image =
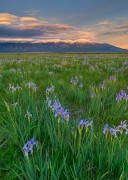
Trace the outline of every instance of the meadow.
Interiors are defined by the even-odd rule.
[[[33,180],[96,180],[124,180],[128,179],[128,92],[128,54],[81,54],[42,53],[32,54],[0,54],[0,180],[18,179]]]

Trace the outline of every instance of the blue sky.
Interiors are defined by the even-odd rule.
[[[128,48],[128,0],[64,0],[66,1],[58,0],[0,0],[0,41],[36,41],[52,41],[58,40],[73,41],[81,39],[87,41],[92,41],[109,43],[124,48]]]

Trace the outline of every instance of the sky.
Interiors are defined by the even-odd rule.
[[[88,41],[102,43],[108,43],[119,47],[128,49],[128,0],[62,0],[0,0],[0,41],[10,41],[15,42],[19,41],[24,42],[37,42],[60,41],[71,42],[77,41],[84,42]]]

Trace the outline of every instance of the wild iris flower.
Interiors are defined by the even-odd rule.
[[[127,132],[127,127],[126,120],[124,121],[122,123],[122,120],[119,126],[118,127],[121,131],[126,130]]]
[[[105,89],[105,85],[103,84],[101,84],[100,87],[102,90]]]
[[[11,104],[15,109],[18,104],[18,102],[14,102],[16,103]]]
[[[109,127],[107,123],[106,125],[105,123],[103,133],[105,134],[109,131]]]
[[[120,129],[119,131],[118,127],[112,127],[114,128],[109,128],[109,131],[111,135],[117,137],[117,133],[120,133]]]
[[[23,148],[25,155],[26,158],[28,158],[29,154],[32,155],[33,153],[33,147],[35,144],[37,148],[38,146],[38,141],[35,141],[34,138],[33,136],[33,138],[29,140],[26,144],[24,144]]]
[[[50,76],[54,74],[54,73],[55,72],[51,71],[47,73],[50,75]]]
[[[48,96],[46,101],[48,105],[48,106],[52,111],[54,114],[55,118],[60,118],[63,122],[64,120],[68,122],[69,120],[69,112],[61,106],[60,102],[58,101],[60,100],[56,100],[52,101]]]
[[[25,116],[26,117],[27,116],[28,117],[32,117],[32,115],[27,109]]]
[[[13,83],[12,86],[10,83],[9,86],[9,91],[12,91],[13,92],[20,89],[22,90],[22,88],[17,84],[15,87]]]
[[[61,105],[59,101],[57,100],[55,100],[52,106],[52,110],[53,112],[59,110],[57,109],[61,108]]]
[[[52,101],[47,95],[46,100],[47,106],[48,108],[52,108]]]
[[[92,92],[91,91],[89,95],[92,99],[94,97],[94,93]]]
[[[128,99],[128,95],[126,94],[125,90],[121,90],[118,94],[117,93],[116,100],[119,100],[126,99],[124,100]]]
[[[34,83],[30,81],[31,82],[29,82],[24,86],[30,88],[31,88],[35,91],[37,91],[38,87],[37,87],[35,83],[34,85]]]
[[[48,95],[53,92],[55,91],[55,87],[53,86],[50,87],[46,89],[46,94]]]
[[[110,75],[110,80],[116,81],[114,80],[116,80],[116,76],[112,75],[111,77]]]
[[[74,79],[72,76],[71,81],[71,82],[73,85],[77,85],[79,80],[78,79],[77,75]]]
[[[117,137],[117,133],[122,134],[125,130],[125,134],[127,134],[128,132],[126,121],[127,120],[123,121],[124,122],[121,121],[120,125],[116,126],[117,127],[114,126],[109,128],[108,124],[105,124],[103,132],[105,134],[109,133],[108,132],[113,136]]]
[[[92,127],[93,125],[93,121],[89,121],[85,119],[86,120],[80,120],[78,124],[79,129],[81,127],[90,127],[88,126]]]
[[[69,112],[63,108],[62,107],[60,108],[56,111],[56,116],[61,117],[62,120],[66,120],[68,123],[69,119]]]
[[[81,87],[83,87],[83,83],[81,82],[79,85],[79,87],[83,88]]]

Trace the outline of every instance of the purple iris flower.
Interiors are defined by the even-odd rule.
[[[47,99],[47,103],[51,104],[47,107],[51,108],[53,113],[54,113],[54,117],[57,118],[57,117],[61,119],[63,122],[64,120],[68,122],[69,120],[69,112],[61,106],[60,102],[58,100],[54,100],[53,105],[52,103],[52,99],[51,101],[48,97]]]
[[[112,75],[111,77],[110,75],[110,80],[116,80],[116,76]]]
[[[34,137],[31,139],[25,144],[24,145],[23,149],[25,154],[25,157],[28,158],[29,152],[31,156],[33,153],[33,147],[35,144],[37,148],[38,146],[38,141],[35,141],[34,138]]]
[[[127,129],[127,127],[126,120],[124,121],[122,123],[122,120],[119,126],[118,127],[118,128],[123,129]]]
[[[128,98],[128,94],[126,94],[124,98],[125,98],[126,101]]]
[[[63,120],[69,121],[69,112],[63,108],[62,107],[56,111],[56,116],[61,117],[62,121]]]
[[[55,91],[55,87],[53,86],[50,87],[46,89],[46,93],[49,95],[51,93]]]
[[[128,96],[125,91],[126,90],[122,90],[117,94],[116,99],[117,100],[127,99],[128,97]]]
[[[78,124],[78,126],[79,128],[83,126],[86,127],[91,126],[92,128],[93,122],[94,121],[89,121],[85,119],[86,120],[80,120]]]
[[[125,134],[128,134],[127,124],[126,123],[126,119],[125,121],[121,121],[120,125],[116,126],[115,128],[115,125],[112,129],[112,127],[109,128],[108,124],[105,124],[103,132],[105,134],[108,132],[113,136],[117,137],[117,133],[118,133],[122,134],[123,132],[123,130],[125,130]]]
[[[105,133],[109,131],[109,127],[108,124],[105,124],[104,127],[103,133],[105,134],[107,134]]]
[[[117,133],[119,132],[120,134],[120,130],[116,127],[112,128],[109,128],[109,131],[111,135],[117,137]]]
[[[82,88],[83,87],[83,83],[81,82],[79,86],[80,87]]]
[[[55,100],[52,106],[52,110],[54,111],[58,110],[61,106],[60,102],[57,100]]]
[[[94,97],[94,93],[92,92],[91,91],[89,95],[92,99]]]
[[[78,126],[79,127],[83,126],[87,126],[88,122],[84,120],[80,120]]]
[[[100,87],[102,90],[105,89],[105,85],[103,84],[101,84]]]
[[[78,77],[73,78],[72,76],[71,81],[71,83],[75,85],[77,85],[78,81],[79,81],[78,78]]]

